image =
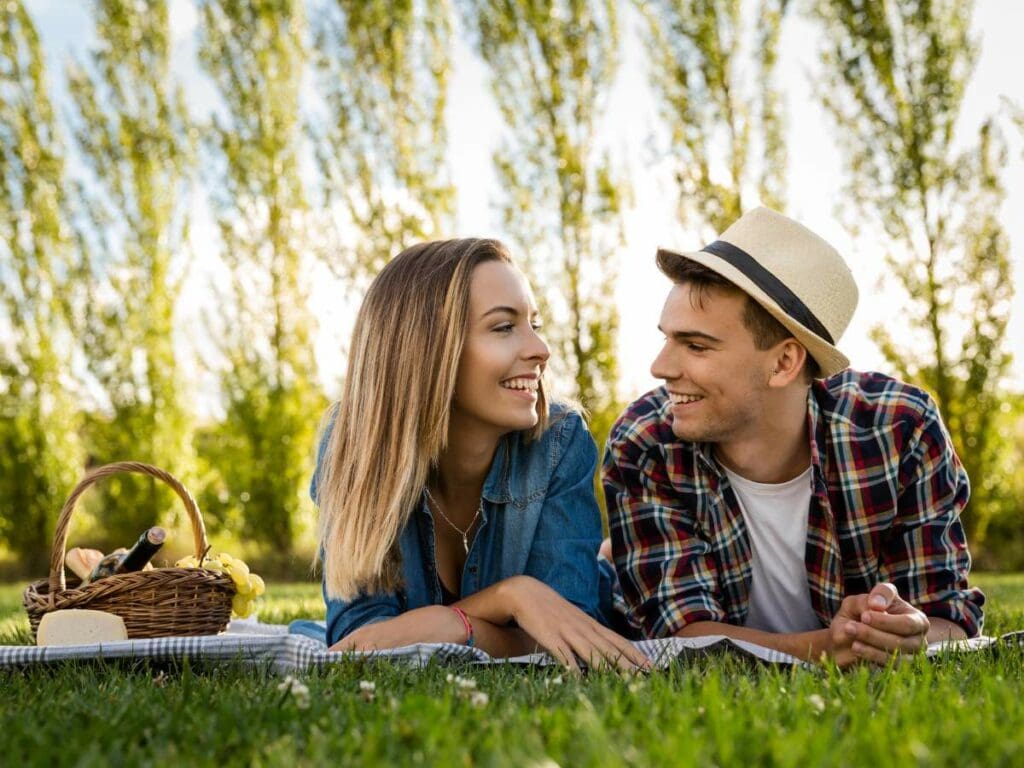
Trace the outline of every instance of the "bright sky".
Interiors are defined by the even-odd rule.
[[[661,341],[656,326],[667,282],[654,267],[654,254],[659,244],[681,249],[697,249],[704,243],[701,232],[684,230],[675,219],[675,196],[669,166],[652,162],[647,147],[660,119],[649,86],[634,13],[628,9],[623,18],[624,46],[619,75],[609,101],[603,141],[627,163],[634,201],[626,216],[626,246],[621,253],[616,298],[620,311],[620,395],[629,400],[656,384],[647,371]],[[811,96],[808,74],[817,68],[813,30],[804,22],[789,23],[781,45],[780,74],[789,109],[789,160],[788,214],[822,235],[840,250],[851,264],[861,292],[860,306],[840,345],[856,368],[885,370],[885,362],[866,334],[878,322],[900,328],[900,305],[876,286],[883,273],[884,241],[853,241],[834,218],[842,187],[841,164],[828,120]],[[488,88],[486,69],[459,38],[453,52],[449,115],[451,173],[458,192],[457,236],[502,235],[496,207],[498,191],[490,157],[502,128]],[[1004,96],[1024,106],[1024,63],[1020,53],[1019,30],[1024,28],[1024,3],[995,0],[978,0],[974,20],[982,41],[982,53],[964,105],[963,135],[973,134],[983,118],[999,110]],[[1012,377],[1015,388],[1024,388],[1024,218],[1011,213],[1024,209],[1024,142],[1016,128],[1005,131],[1012,154],[1004,178],[1008,193],[1002,219],[1010,235],[1017,290],[1012,311],[1009,345],[1017,354]],[[79,56],[91,38],[91,22],[83,6],[60,0],[28,0],[28,6],[42,33],[52,80],[62,69],[71,50]],[[350,331],[354,310],[340,303],[329,281],[318,279],[312,302],[322,329],[316,352],[330,390],[343,364],[339,352]],[[172,25],[180,46],[176,55],[192,106],[211,102],[213,92],[195,68],[191,39],[198,18],[189,0],[172,0]],[[194,224],[193,241],[198,258],[182,302],[182,327],[193,327],[214,269],[208,265],[215,236],[211,221],[201,215]]]

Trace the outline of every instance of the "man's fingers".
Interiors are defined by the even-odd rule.
[[[891,634],[903,636],[926,635],[930,626],[926,615],[916,609],[911,608],[910,612],[893,613],[889,612],[867,611],[862,614],[860,618],[861,623]]]
[[[898,597],[888,606],[886,613],[897,615],[900,614],[919,613],[918,609],[900,597]]]
[[[853,595],[849,595],[843,599],[840,608],[839,614],[847,618],[854,620],[858,620],[862,613],[868,609],[868,595],[864,594],[857,594]]]
[[[896,665],[912,660],[913,656],[908,654],[893,652],[886,652],[859,642],[855,641],[851,647],[851,650],[860,660],[880,666],[886,666],[891,664]]]
[[[892,583],[886,582],[882,582],[874,586],[868,596],[868,607],[873,610],[885,611],[893,601],[899,598],[898,591]]]
[[[851,629],[847,631],[855,638],[855,642],[872,647],[887,653],[897,652],[904,653],[914,653],[921,650],[926,642],[923,634],[905,635],[890,633],[869,625],[850,622]]]

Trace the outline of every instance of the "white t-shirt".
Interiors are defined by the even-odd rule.
[[[801,475],[785,483],[769,484],[754,482],[724,469],[738,498],[752,547],[752,575],[749,609],[745,626],[754,629],[778,633],[818,630],[823,626],[811,606],[805,560],[809,507],[811,496],[811,467]]]

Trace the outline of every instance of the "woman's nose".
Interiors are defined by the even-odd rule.
[[[545,363],[550,358],[550,350],[547,344],[535,329],[530,328],[530,337],[526,351],[526,357],[530,359],[537,359]]]

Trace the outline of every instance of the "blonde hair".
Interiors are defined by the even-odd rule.
[[[499,241],[486,239],[463,239],[422,243],[406,249],[388,263],[371,284],[356,318],[343,393],[330,414],[334,424],[317,474],[320,549],[328,598],[348,600],[360,593],[393,591],[402,585],[398,539],[419,501],[428,478],[447,445],[450,411],[467,327],[471,276],[476,265],[493,260],[513,264],[508,251]],[[525,435],[532,440],[547,428],[547,400],[542,383],[537,404],[538,424]]]

